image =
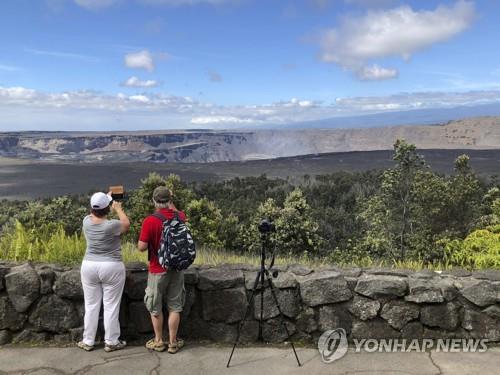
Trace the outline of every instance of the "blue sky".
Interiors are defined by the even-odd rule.
[[[468,105],[500,101],[500,29],[499,25],[500,2],[483,0],[400,1],[394,0],[33,0],[3,0],[0,6],[0,130],[88,130],[149,129],[278,124],[386,111]]]

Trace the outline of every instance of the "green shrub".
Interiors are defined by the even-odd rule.
[[[445,251],[447,256],[447,260],[453,265],[474,269],[495,268],[500,268],[500,224],[482,229],[474,231],[463,240],[459,240],[455,239],[445,243]]]

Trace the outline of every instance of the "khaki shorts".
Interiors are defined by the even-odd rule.
[[[178,271],[170,270],[165,273],[157,274],[149,273],[148,276],[147,287],[145,291],[144,303],[149,312],[154,315],[159,315],[163,310],[163,302],[165,301],[169,312],[182,312],[185,299],[184,276],[184,271]]]

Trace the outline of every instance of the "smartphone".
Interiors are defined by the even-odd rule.
[[[112,199],[116,201],[123,201],[125,195],[125,191],[123,186],[122,185],[119,185],[115,186],[111,186],[110,185],[109,190],[111,193]]]

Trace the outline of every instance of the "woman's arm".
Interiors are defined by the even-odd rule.
[[[121,232],[122,234],[127,233],[130,227],[130,221],[126,214],[125,213],[120,202],[114,201],[113,200],[112,207],[112,208],[117,214],[121,223]]]

